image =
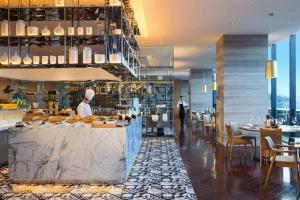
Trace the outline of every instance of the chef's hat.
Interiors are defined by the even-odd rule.
[[[87,89],[85,94],[85,98],[86,98],[91,101],[95,95],[95,92],[91,89]]]

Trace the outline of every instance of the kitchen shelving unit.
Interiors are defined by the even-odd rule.
[[[46,0],[42,1],[32,0],[8,0],[0,3],[0,21],[7,20],[10,34],[6,36],[0,35],[0,56],[7,55],[9,60],[13,56],[15,52],[23,59],[28,54],[31,58],[34,56],[46,56],[52,55],[56,56],[63,55],[65,59],[64,64],[19,64],[15,65],[11,64],[0,64],[0,68],[57,68],[80,67],[99,67],[103,68],[116,76],[120,77],[124,80],[138,80],[140,71],[139,50],[138,41],[136,35],[140,34],[137,24],[134,18],[134,14],[128,1],[107,0],[103,0],[103,4],[93,5],[93,1],[65,0],[65,7],[55,6],[55,2],[61,2],[61,0]],[[17,20],[23,20],[27,26],[35,26],[39,28],[39,35],[31,36],[16,36],[16,31],[15,29]],[[78,64],[69,64],[68,59],[69,55],[67,50],[71,47],[78,47],[78,56],[79,60]],[[82,49],[87,46],[93,49],[92,59],[92,63],[86,64],[82,62]],[[83,27],[85,32],[85,27],[92,27],[93,31],[92,35],[80,35],[76,34],[76,27]],[[98,54],[105,54],[105,63],[94,63],[94,52]],[[64,35],[53,35],[53,30],[59,23],[64,29]],[[48,36],[43,36],[40,32],[46,25],[52,34]],[[75,35],[68,35],[68,27],[75,27]],[[119,58],[113,62],[109,55],[116,54]],[[104,23],[104,30],[99,30],[98,23]],[[114,33],[114,29],[119,29],[119,33]]]
[[[163,128],[164,134],[170,136],[174,136],[174,85],[173,66],[166,67],[156,66],[148,66],[142,70],[141,75],[141,80],[145,82],[147,87],[152,92],[147,92],[145,95],[141,96],[141,103],[145,106],[143,112],[143,136],[157,136],[158,128]],[[159,119],[157,122],[153,122],[151,115],[158,115]],[[163,114],[167,114],[167,121],[162,120]],[[153,71],[157,71],[162,74],[157,74],[153,75]],[[165,107],[161,107],[158,105],[165,105]]]

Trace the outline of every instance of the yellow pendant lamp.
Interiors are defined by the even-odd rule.
[[[213,81],[211,84],[211,89],[212,91],[216,91],[217,89],[217,85],[216,81]]]
[[[265,78],[270,79],[279,77],[278,76],[278,72],[277,61],[275,60],[268,60],[265,65]],[[272,44],[272,21],[270,21],[271,27],[270,34],[270,40]],[[270,16],[270,20],[271,20],[274,15],[274,13],[269,13],[268,15]]]
[[[206,84],[202,84],[201,87],[201,91],[202,93],[206,93],[207,92],[207,88]]]
[[[278,76],[278,72],[277,61],[275,60],[269,60],[266,62],[265,69],[265,78],[269,79],[273,78],[277,78]]]

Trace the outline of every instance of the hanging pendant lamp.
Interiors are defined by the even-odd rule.
[[[277,78],[278,76],[278,72],[277,61],[275,60],[269,60],[266,62],[265,69],[265,78],[269,79],[273,78]]]
[[[268,60],[265,65],[265,78],[270,79],[279,77],[278,76],[278,72],[277,61],[275,60]],[[272,21],[270,23],[271,25],[270,38],[271,44],[272,42]],[[268,15],[271,17],[275,16],[274,15],[274,13],[269,13]]]
[[[207,92],[207,88],[206,84],[202,84],[201,88],[201,92],[204,93],[206,93]]]
[[[205,83],[204,72],[201,72],[201,78],[202,82],[201,80],[202,84],[201,87],[201,91],[202,93],[206,93],[207,91],[207,87]]]
[[[217,85],[216,81],[212,81],[214,82],[211,82],[211,89],[212,91],[216,91],[217,89]]]

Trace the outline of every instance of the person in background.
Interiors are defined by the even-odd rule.
[[[181,126],[183,126],[185,114],[185,107],[189,105],[183,100],[183,96],[180,96],[180,98],[177,104],[177,106],[179,109],[179,117],[181,121]]]
[[[92,114],[91,108],[89,104],[93,98],[94,98],[95,94],[94,90],[90,89],[87,89],[85,95],[85,96],[82,102],[78,105],[77,110],[77,114],[80,116],[84,117],[91,116]]]

